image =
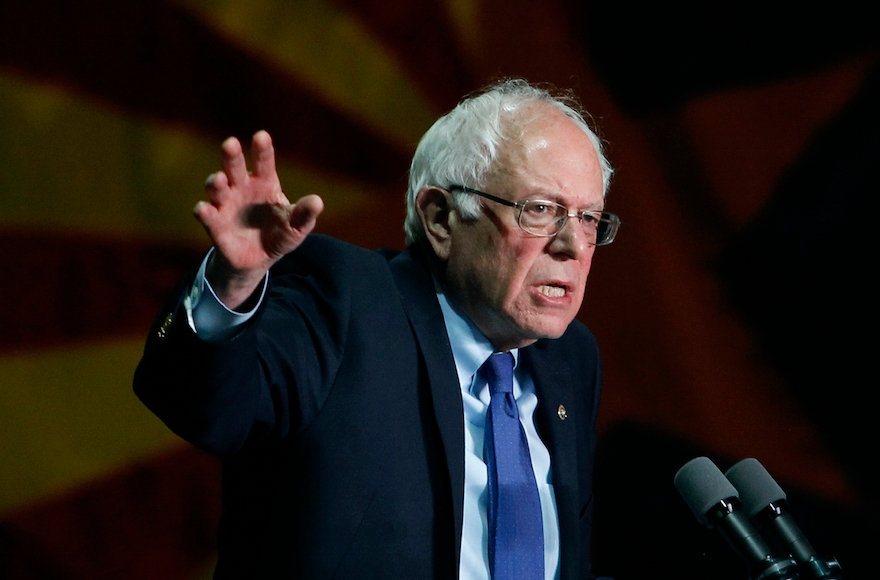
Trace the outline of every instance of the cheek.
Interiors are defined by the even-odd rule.
[[[497,312],[502,311],[521,310],[524,306],[524,302],[530,299],[529,278],[538,261],[544,253],[545,241],[533,238],[523,239],[517,236],[518,232],[504,231],[487,233],[482,236],[475,236],[449,264],[455,264],[459,282],[466,288],[467,294],[473,299],[480,300]]]
[[[512,297],[523,293],[528,290],[530,276],[534,274],[541,252],[527,247],[519,247],[506,248],[499,253],[492,266],[495,271],[499,286],[503,286],[505,293]]]
[[[585,259],[581,261],[581,265],[579,269],[580,274],[579,285],[578,289],[581,295],[583,295],[585,291],[585,288],[589,274],[591,270],[592,255],[592,251],[591,249],[589,256]]]
[[[473,258],[472,265],[474,277],[479,283],[485,294],[495,298],[494,302],[506,301],[510,295],[517,293],[528,273],[528,268],[523,265],[529,263],[529,258],[515,245],[507,244],[502,240],[487,237],[479,247],[479,251]]]
[[[478,265],[475,275],[482,293],[493,308],[497,309],[516,300],[521,285],[518,272],[514,269],[509,268],[499,255],[495,260],[488,260]]]
[[[452,255],[447,266],[447,277],[461,299],[469,303],[475,309],[488,306],[493,309],[506,302],[508,290],[510,286],[509,279],[510,274],[505,267],[506,262],[505,257],[487,251],[479,252],[468,251]]]
[[[539,257],[530,253],[520,253],[511,259],[510,267],[503,270],[498,279],[503,279],[505,300],[508,305],[518,304],[520,309],[529,307],[532,300],[532,285],[542,270],[539,264]]]

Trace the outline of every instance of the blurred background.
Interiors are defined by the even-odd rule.
[[[228,134],[247,140],[259,128],[274,135],[284,189],[291,198],[318,192],[327,204],[317,230],[368,247],[403,248],[403,196],[409,159],[422,132],[466,93],[505,75],[572,89],[595,118],[616,172],[607,204],[624,222],[617,242],[598,250],[580,318],[595,331],[603,351],[605,383],[596,484],[595,566],[620,580],[651,577],[744,579],[746,570],[715,532],[699,525],[672,485],[673,474],[690,458],[705,454],[723,470],[746,456],[758,458],[788,493],[794,517],[820,554],[839,559],[847,579],[877,577],[870,559],[880,538],[875,400],[877,231],[873,211],[880,154],[880,40],[869,2],[778,6],[767,2],[716,2],[709,6],[629,0],[599,3],[578,0],[250,0],[33,0],[0,6],[0,579],[203,580],[210,576],[219,506],[219,462],[175,438],[131,393],[131,379],[150,322],[177,279],[201,260],[207,240],[191,214],[206,176],[219,168],[219,145]]]

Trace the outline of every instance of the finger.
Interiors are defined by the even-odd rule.
[[[234,137],[229,137],[223,143],[221,147],[222,151],[222,167],[228,179],[229,186],[232,187],[246,182],[248,175],[246,162],[240,142]]]
[[[276,171],[274,149],[271,137],[268,132],[261,130],[256,133],[252,138],[251,151],[251,157],[254,165],[253,170],[254,175],[260,177],[270,177],[274,175]]]
[[[211,225],[215,220],[218,214],[218,209],[209,202],[201,201],[196,204],[193,210],[193,215],[203,226],[210,235],[211,229]]]
[[[219,205],[225,202],[228,198],[230,193],[228,179],[225,173],[221,171],[210,175],[206,180],[204,185],[205,191],[212,204]]]
[[[301,231],[306,234],[314,228],[318,215],[322,212],[324,207],[322,199],[316,195],[309,195],[302,198],[295,204],[291,207],[288,222],[291,227]]]

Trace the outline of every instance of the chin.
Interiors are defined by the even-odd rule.
[[[551,314],[542,316],[540,320],[535,323],[534,327],[538,333],[540,333],[542,338],[558,338],[564,334],[575,317],[577,313],[576,311],[572,313],[556,311]]]
[[[504,331],[494,333],[494,339],[488,334],[484,332],[496,348],[503,346],[507,349],[525,347],[541,339],[553,339],[561,337],[566,331],[574,317],[565,315],[557,311],[550,315],[544,313],[540,315],[524,315],[518,312],[519,316],[508,316],[503,324],[495,328]]]
[[[542,339],[555,339],[560,337],[565,333],[572,319],[566,319],[564,320],[542,321],[541,323],[529,325],[523,328],[523,336],[528,336],[530,339],[530,343]]]
[[[556,328],[542,332],[537,338],[540,339],[555,339],[560,337],[564,334],[568,327],[567,323],[564,327],[560,328]]]

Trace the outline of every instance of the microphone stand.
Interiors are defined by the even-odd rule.
[[[774,533],[769,536],[777,541],[778,547],[784,553],[790,553],[807,579],[812,580],[842,580],[842,573],[841,566],[835,558],[823,559],[818,557],[810,544],[788,514],[788,505],[786,499],[778,499],[756,514],[753,520],[758,530],[762,531],[770,530]]]
[[[707,514],[707,520],[715,522],[714,526],[731,547],[739,554],[768,554],[761,560],[748,562],[751,576],[749,580],[800,580],[797,564],[793,558],[789,557],[783,558],[770,554],[763,539],[757,535],[747,519],[733,516],[739,501],[733,499],[719,501],[712,513]]]

